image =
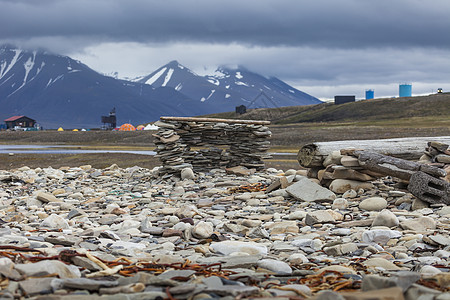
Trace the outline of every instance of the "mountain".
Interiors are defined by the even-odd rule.
[[[241,105],[245,105],[249,108],[296,106],[322,103],[319,99],[298,90],[278,79],[274,77],[267,78],[250,71],[243,67],[239,67],[236,69],[221,67],[216,71],[214,75],[202,76],[198,75],[176,61],[172,61],[166,65],[161,67],[149,75],[136,79],[136,82],[148,84],[154,87],[171,87],[193,99],[201,103],[208,103],[213,105],[217,112],[234,111],[236,106]]]
[[[149,75],[134,81],[117,79],[116,73],[113,77],[98,73],[82,63],[65,56],[58,55],[42,50],[29,51],[12,46],[0,46],[0,122],[12,116],[25,115],[35,120],[45,128],[93,128],[102,126],[101,115],[108,115],[112,108],[116,108],[118,125],[125,123],[139,124],[157,120],[161,116],[195,116],[227,111],[234,111],[235,107],[243,104],[250,108],[293,106],[320,103],[317,99],[298,90],[275,78],[266,78],[241,67],[237,69],[219,68],[215,75],[207,76],[199,76],[177,62],[173,61]]]
[[[188,97],[169,87],[154,87],[139,83],[115,79],[98,73],[80,62],[65,56],[55,55],[42,50],[28,51],[7,45],[0,48],[0,122],[9,117],[17,115],[25,115],[36,120],[43,128],[56,128],[60,126],[72,128],[90,127],[101,127],[101,115],[107,115],[112,108],[116,108],[118,125],[127,122],[138,124],[156,120],[162,115],[183,116],[189,116],[211,112],[211,107],[196,107],[194,101]]]

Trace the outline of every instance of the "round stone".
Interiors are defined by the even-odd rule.
[[[184,168],[183,170],[182,168],[181,174],[181,178],[182,180],[186,179],[190,179],[191,180],[195,179],[195,175],[192,169],[190,168]]]
[[[395,227],[399,225],[399,221],[395,214],[390,211],[391,210],[384,209],[376,216],[372,224],[372,226],[380,226]]]
[[[332,209],[337,209],[342,210],[347,208],[348,206],[348,201],[344,198],[338,198],[334,200],[332,205]],[[355,193],[356,195],[356,192]]]
[[[371,198],[364,199],[364,200],[360,202],[359,207],[360,209],[370,211],[380,211],[386,208],[387,206],[387,202],[384,198],[380,197],[369,197]]]
[[[197,238],[203,239],[208,238],[213,234],[213,231],[214,229],[212,224],[208,222],[200,221],[199,223],[195,225],[192,229],[192,235]]]

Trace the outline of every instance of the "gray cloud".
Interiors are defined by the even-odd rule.
[[[360,0],[318,0],[310,1],[288,0],[229,0],[225,1],[195,0],[191,1],[181,0],[158,1],[138,0],[62,0],[34,1],[4,1],[0,2],[0,39],[20,39],[58,37],[85,38],[86,44],[100,41],[157,42],[188,41],[226,44],[231,43],[265,46],[281,45],[290,46],[312,46],[346,48],[383,47],[391,46],[449,47],[450,41],[448,37],[450,2],[445,0],[422,1],[418,0],[380,0],[376,1]]]
[[[448,32],[450,28],[450,1],[444,0],[275,0],[125,0],[0,0],[0,43],[12,43],[26,47],[41,47],[79,59],[96,70],[105,73],[118,71],[120,75],[130,77],[147,74],[174,58],[198,72],[223,64],[240,65],[268,76],[275,76],[318,97],[329,98],[336,93],[360,93],[366,88],[376,88],[386,94],[396,94],[395,87],[400,81],[415,82],[413,90],[418,93],[428,92],[438,84],[450,91],[450,38]]]

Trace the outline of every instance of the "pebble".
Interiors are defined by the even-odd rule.
[[[259,261],[258,262],[258,267],[265,269],[266,269],[280,275],[288,275],[292,274],[292,268],[286,263],[285,262],[273,259],[263,259]]]
[[[399,221],[396,215],[389,210],[385,209],[383,209],[375,218],[373,221],[372,226],[379,226],[396,227],[399,225]]]
[[[167,291],[176,299],[236,298],[279,298],[320,296],[308,277],[315,274],[344,274],[342,279],[379,287],[381,292],[390,285],[408,293],[433,295],[433,289],[423,290],[417,275],[423,280],[430,278],[437,284],[446,284],[448,277],[450,240],[446,231],[450,212],[449,206],[428,206],[415,210],[399,210],[398,205],[405,204],[414,197],[404,189],[398,188],[390,178],[362,184],[335,179],[329,189],[305,177],[307,170],[258,170],[250,168],[216,169],[195,172],[188,166],[179,169],[181,177],[160,176],[151,170],[137,167],[123,169],[114,165],[105,169],[82,167],[0,170],[0,223],[0,245],[9,253],[22,253],[0,258],[0,274],[4,279],[0,296],[6,299],[7,293],[16,298],[52,296],[56,299],[141,299],[168,298]],[[226,278],[200,272],[186,267],[178,269],[182,265],[209,265],[212,273],[228,272]],[[254,187],[256,183],[268,186],[277,181],[280,186],[269,192],[247,190],[241,186]],[[338,292],[322,293],[320,297],[338,298],[345,293]],[[53,259],[28,260],[32,255]],[[132,276],[123,276],[125,270],[130,270]],[[342,159],[337,153],[333,160]],[[30,248],[36,252],[21,251]],[[148,271],[154,267],[161,271]],[[370,291],[360,290],[361,295]]]
[[[192,235],[197,238],[204,239],[209,238],[213,233],[214,228],[212,224],[208,222],[201,221],[195,225],[192,229]]]
[[[338,198],[334,200],[332,204],[332,209],[336,209],[343,210],[348,208],[348,201],[344,198]]]
[[[364,199],[364,200],[360,202],[359,207],[360,209],[370,211],[380,211],[386,208],[387,206],[387,202],[384,198],[378,197],[369,197],[371,198]]]

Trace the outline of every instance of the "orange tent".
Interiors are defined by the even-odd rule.
[[[138,125],[136,128],[136,130],[142,130],[146,127],[143,125]]]
[[[133,125],[126,123],[122,125],[121,125],[119,129],[119,131],[135,131],[136,129]]]

